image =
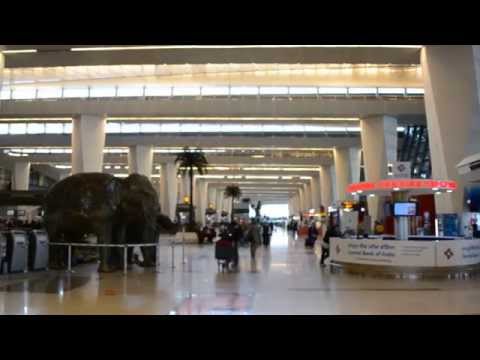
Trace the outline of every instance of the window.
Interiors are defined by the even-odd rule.
[[[106,127],[106,133],[120,133],[121,131],[121,125],[120,123],[112,122],[107,122]]]
[[[48,134],[59,134],[63,133],[64,129],[64,124],[58,123],[46,123],[45,126],[45,133]]]
[[[45,132],[45,124],[43,123],[29,123],[27,127],[27,133],[30,134],[44,134]]]
[[[201,88],[201,92],[202,96],[228,96],[229,94],[229,87],[227,86],[206,86]]]
[[[267,125],[263,125],[263,131],[266,132],[284,132],[284,128],[282,125],[274,124],[265,124]]]
[[[171,96],[172,92],[172,91],[171,87],[159,86],[147,86],[145,89],[145,96],[167,96],[167,97]]]
[[[319,87],[318,89],[318,93],[321,95],[346,95],[347,93],[347,88],[341,87]]]
[[[38,99],[55,98],[61,98],[62,94],[62,88],[60,87],[39,87],[37,93],[37,97]]]
[[[10,125],[9,134],[26,134],[27,124],[25,123],[11,123]]]
[[[296,95],[308,95],[317,94],[317,88],[315,87],[290,87],[289,90],[289,94]]]
[[[161,125],[161,131],[163,132],[172,133],[176,133],[181,131],[180,126],[180,124],[176,123],[165,123]]]
[[[11,98],[11,89],[7,87],[5,87],[1,89],[0,94],[0,100],[10,100]]]
[[[288,87],[270,86],[262,86],[261,88],[260,86],[259,93],[262,95],[287,95],[288,93]]]
[[[2,123],[0,123],[0,133],[1,135],[5,135],[9,133],[9,124],[7,123],[8,124]]]
[[[408,95],[424,95],[424,89],[420,88],[407,88],[406,90]]]
[[[136,123],[122,123],[121,126],[121,133],[139,133],[140,131],[140,124]]]
[[[144,92],[144,87],[142,86],[119,86],[117,90],[117,96],[122,97],[142,97]]]
[[[354,95],[374,95],[377,93],[377,89],[375,88],[366,88],[359,87],[361,88],[350,88],[348,89],[348,93]]]
[[[186,133],[197,133],[201,132],[201,124],[193,123],[185,123],[180,125],[181,131],[181,132]]]
[[[258,87],[252,86],[233,86],[232,88],[231,86],[230,93],[232,95],[258,95],[259,90]]]
[[[91,87],[90,90],[90,98],[107,97],[114,97],[116,94],[116,88],[114,87]]]
[[[404,95],[405,93],[405,89],[403,88],[379,88],[378,91],[379,94],[386,95]]]
[[[64,88],[63,93],[63,97],[66,98],[87,98],[88,96],[88,87],[80,87],[76,88]]]
[[[161,131],[161,126],[160,124],[148,123],[143,123],[145,124],[140,124],[140,132],[143,133],[160,133]]]
[[[36,93],[36,89],[34,88],[16,88],[18,89],[14,89],[12,93],[12,99],[26,99],[24,100],[31,99],[35,99]]]
[[[199,96],[200,94],[200,87],[186,86],[177,86],[173,87],[173,95],[176,96]]]

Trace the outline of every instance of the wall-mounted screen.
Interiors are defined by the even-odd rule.
[[[398,202],[394,204],[394,216],[416,216],[417,212],[417,204],[413,202]]]

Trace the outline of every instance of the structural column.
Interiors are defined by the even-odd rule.
[[[367,182],[375,182],[387,178],[388,172],[388,164],[396,161],[397,157],[397,119],[389,116],[377,116],[360,120],[361,130],[361,137],[364,160],[365,177]],[[382,212],[381,199],[377,196],[373,197],[368,197],[368,202],[369,214],[372,220],[372,224],[382,217]]]
[[[153,146],[149,145],[137,145],[129,147],[128,159],[129,173],[131,174],[135,173],[143,175],[147,177],[151,180],[153,161]]]
[[[159,200],[162,214],[168,215],[169,211],[169,207],[168,186],[168,181],[167,168],[166,164],[162,164],[160,170],[159,192]]]
[[[455,180],[458,184],[458,190],[451,193],[444,194],[435,197],[437,213],[461,213],[464,209],[464,189],[467,184],[457,171],[456,165],[464,158],[480,151],[480,116],[479,112],[480,80],[480,46],[427,46],[422,49],[421,58],[425,92],[424,97],[427,119],[429,142],[432,165],[432,178],[439,180]]]
[[[351,194],[347,193],[346,189],[349,184],[354,182],[358,182],[360,178],[360,149],[356,148],[335,148],[334,153],[335,179],[336,183],[337,197],[338,200],[350,200],[353,198]]]
[[[305,204],[304,195],[304,191],[303,187],[300,187],[299,189],[299,193],[298,198],[299,196],[299,202],[300,212],[306,211],[305,210]]]
[[[306,210],[310,210],[312,207],[312,195],[311,188],[309,183],[303,185],[304,193],[304,198]]]
[[[72,174],[91,172],[102,172],[103,155],[103,151],[105,143],[105,125],[106,123],[105,116],[101,115],[82,115],[73,117],[72,144]]]
[[[12,190],[20,190],[27,191],[29,188],[30,165],[30,162],[24,161],[18,161],[14,163],[14,169],[12,179]]]
[[[319,177],[318,175],[314,175],[310,181],[310,185],[312,197],[312,208],[318,209],[319,208],[321,204],[319,190]]]
[[[320,168],[320,187],[321,201],[323,206],[327,209],[332,204],[333,198],[333,187],[332,181],[331,170],[332,166],[328,166],[322,165]]]

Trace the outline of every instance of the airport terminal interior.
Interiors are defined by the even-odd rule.
[[[212,315],[273,315],[480,314],[480,235],[478,225],[480,210],[480,46],[454,45],[90,45],[0,45],[0,314],[41,315],[99,314]]]

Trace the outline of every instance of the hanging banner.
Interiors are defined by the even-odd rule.
[[[393,165],[392,169],[393,177],[396,178],[402,178],[406,179],[407,178],[411,178],[411,163],[409,162],[394,162]]]

